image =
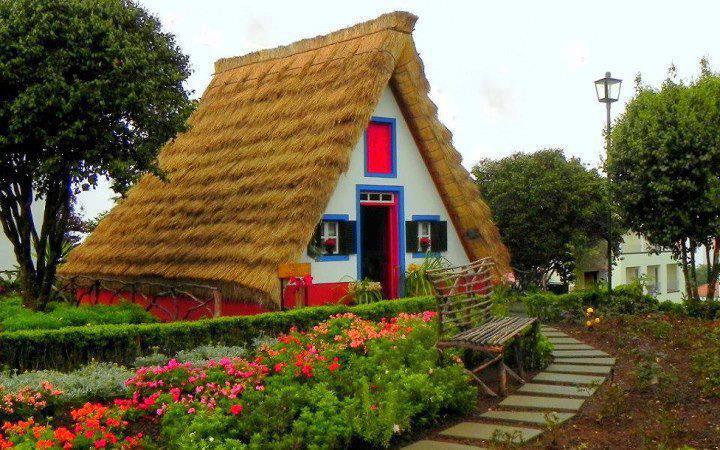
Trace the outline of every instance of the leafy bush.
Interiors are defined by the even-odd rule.
[[[435,299],[428,297],[382,301],[358,306],[334,305],[305,308],[247,316],[224,317],[187,322],[66,327],[55,330],[25,330],[0,333],[0,364],[14,369],[27,370],[50,368],[61,370],[71,370],[93,360],[115,362],[122,365],[131,365],[137,357],[155,352],[171,355],[183,350],[210,344],[249,347],[260,333],[273,336],[295,327],[301,330],[309,328],[333,315],[351,311],[361,317],[369,319],[378,319],[395,315],[401,312],[417,312],[435,309]]]
[[[443,258],[428,254],[424,259],[422,265],[410,264],[407,269],[405,277],[405,290],[410,296],[430,295],[434,295],[434,288],[426,276],[426,272],[429,270],[442,268],[446,262]]]
[[[596,289],[575,291],[567,294],[557,295],[545,292],[534,293],[522,296],[519,298],[525,305],[528,315],[537,317],[544,321],[555,322],[563,320],[579,321],[583,319],[585,308],[590,306],[594,308],[598,314],[610,315],[634,314],[655,311],[659,308],[659,303],[655,297],[643,293],[641,285],[635,284],[618,286],[614,289],[611,297],[606,289]]]
[[[0,330],[5,331],[33,330],[59,329],[64,327],[106,324],[132,324],[157,322],[156,318],[137,304],[127,303],[122,303],[118,305],[76,306],[60,302],[49,303],[47,312],[33,311],[23,307],[20,297],[9,297],[0,300]]]
[[[519,342],[523,357],[523,367],[527,370],[533,371],[545,369],[552,361],[552,351],[554,347],[552,343],[539,331],[539,326],[536,324],[521,336]],[[505,358],[511,361],[515,361],[514,346],[509,346],[505,352]]]
[[[49,370],[27,372],[19,374],[15,373],[0,375],[0,386],[6,393],[16,393],[26,388],[37,390],[42,388],[43,384],[48,383],[61,392],[48,402],[48,414],[52,415],[55,411],[71,406],[78,406],[90,401],[108,401],[125,395],[129,392],[124,382],[134,374],[132,370],[114,364],[104,363],[91,363],[73,372],[65,373]]]
[[[477,391],[460,365],[452,362],[443,365],[434,344],[438,334],[432,311],[413,315],[402,314],[390,320],[369,321],[352,314],[335,316],[305,332],[293,331],[279,337],[275,344],[262,346],[252,360],[229,358],[198,365],[170,360],[166,366],[141,368],[126,382],[130,390],[126,399],[116,399],[111,407],[91,403],[70,412],[70,418],[59,417],[56,422],[68,427],[36,426],[32,419],[7,424],[0,433],[0,444],[11,442],[23,448],[47,445],[61,447],[65,441],[81,448],[125,443],[124,439],[138,440],[142,437],[132,433],[139,427],[149,430],[142,445],[155,448],[149,436],[158,437],[162,448],[299,448],[389,447],[398,434],[431,425],[446,414],[467,412],[473,405]],[[85,433],[90,418],[95,420],[104,434]],[[106,433],[108,442],[100,441]]]

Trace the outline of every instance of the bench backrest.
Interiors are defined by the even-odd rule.
[[[496,270],[492,258],[484,258],[466,265],[430,270],[426,272],[427,279],[433,284],[437,301],[437,308],[440,331],[440,336],[448,325],[454,325],[461,329],[469,328],[487,321],[491,316],[492,301],[490,297],[496,280]]]

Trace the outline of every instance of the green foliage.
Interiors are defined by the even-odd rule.
[[[552,343],[539,331],[539,328],[536,324],[521,336],[519,342],[523,357],[523,366],[525,370],[536,371],[546,368],[552,361],[552,351],[554,347]],[[506,347],[505,354],[506,359],[510,361],[515,361],[514,346]]]
[[[47,312],[34,311],[24,307],[19,297],[0,298],[0,330],[5,331],[59,329],[64,327],[106,324],[128,324],[151,323],[158,321],[155,317],[137,304],[123,303],[117,305],[75,306],[65,303],[49,303]]]
[[[43,382],[48,382],[56,389],[63,392],[59,396],[51,397],[52,403],[46,411],[47,415],[54,415],[59,410],[82,405],[87,402],[94,402],[111,401],[116,398],[125,396],[129,392],[124,382],[133,375],[133,371],[115,364],[105,363],[91,363],[75,371],[64,373],[52,370],[34,371],[22,373],[16,373],[0,374],[0,385],[4,388],[5,392],[14,393],[25,387],[36,389],[40,388]]]
[[[579,256],[596,246],[598,239],[607,239],[609,209],[605,179],[594,169],[587,169],[578,158],[566,158],[562,150],[546,149],[530,154],[518,153],[496,161],[485,159],[476,164],[472,170],[484,199],[488,202],[503,239],[513,257],[513,265],[524,288],[530,285],[543,285],[550,273],[554,271],[565,280],[572,278],[575,261]],[[614,231],[613,245],[618,246],[620,233]]]
[[[407,295],[412,296],[434,295],[434,289],[432,284],[427,278],[425,273],[429,270],[438,269],[444,267],[446,261],[441,257],[428,253],[424,259],[421,265],[413,264],[409,264],[405,277],[405,291]]]
[[[679,81],[670,76],[659,88],[640,85],[634,97],[627,103],[625,111],[617,120],[612,132],[612,144],[608,166],[613,182],[614,196],[630,228],[646,237],[652,244],[672,249],[674,254],[689,272],[685,282],[690,289],[690,301],[698,302],[695,254],[703,245],[710,246],[711,256],[720,236],[720,125],[720,77],[710,71],[705,60],[701,62],[701,76],[689,82]],[[720,269],[720,262],[717,257],[711,259],[711,271],[705,271],[704,277],[708,283],[716,283]]]
[[[219,345],[204,345],[191,349],[178,351],[175,355],[171,357],[163,354],[156,351],[149,355],[138,357],[133,364],[134,367],[154,366],[166,364],[170,359],[174,359],[179,362],[183,363],[188,362],[194,365],[198,365],[206,363],[212,360],[217,361],[223,358],[249,357],[254,349],[263,344],[272,344],[275,340],[261,335],[254,339],[251,347]]]
[[[0,365],[23,370],[50,368],[65,370],[78,367],[92,360],[114,362],[126,365],[132,364],[138,356],[146,355],[155,351],[165,354],[174,354],[182,350],[209,344],[218,344],[247,347],[252,345],[254,339],[261,333],[271,336],[284,332],[294,326],[300,329],[306,329],[333,315],[351,311],[361,317],[371,319],[393,316],[400,312],[418,312],[435,309],[435,299],[427,297],[420,297],[376,302],[371,304],[354,306],[336,305],[305,308],[247,316],[225,317],[188,322],[67,327],[55,330],[26,330],[0,333]]]
[[[61,261],[64,238],[70,226],[73,196],[96,185],[101,176],[109,178],[117,192],[124,192],[140,176],[149,171],[158,173],[155,160],[160,146],[186,128],[185,122],[194,106],[183,86],[190,73],[189,60],[179,49],[173,36],[162,31],[160,22],[132,0],[0,0],[0,86],[0,194],[0,218],[17,255],[24,301],[34,309],[43,309],[49,300],[57,264]],[[30,218],[35,194],[45,201],[42,226],[38,228]]]
[[[260,448],[292,449],[297,448],[322,449],[347,448],[387,448],[398,434],[434,425],[444,414],[468,412],[476,399],[477,389],[468,382],[467,376],[458,364],[440,365],[439,352],[433,347],[437,337],[435,327],[430,324],[416,325],[404,339],[380,339],[368,341],[365,352],[344,351],[339,354],[343,368],[334,372],[317,367],[312,377],[298,377],[294,370],[284,369],[264,379],[263,390],[246,390],[242,395],[243,413],[233,417],[220,407],[212,411],[202,410],[195,414],[187,414],[187,405],[177,404],[171,407],[162,419],[161,433],[170,448]],[[336,333],[342,333],[344,319],[335,319],[327,339],[333,339]],[[288,345],[283,343],[272,346],[276,351]],[[288,364],[294,361],[291,349]],[[314,347],[323,348],[317,341]],[[298,348],[306,348],[304,341]],[[279,352],[280,358],[288,352]]]
[[[367,278],[366,279],[351,282],[349,285],[349,291],[352,295],[354,299],[354,303],[359,305],[377,302],[382,300],[382,288],[381,283],[373,281]]]
[[[540,292],[526,295],[519,297],[526,307],[528,315],[537,317],[544,321],[555,322],[563,320],[577,321],[584,320],[585,308],[592,307],[596,309],[596,314],[603,315],[634,314],[658,310],[659,304],[656,298],[642,293],[642,287],[638,285],[625,285],[613,288],[613,295],[609,297],[607,289],[581,290],[559,295],[545,292]]]

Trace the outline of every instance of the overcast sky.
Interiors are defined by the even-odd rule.
[[[175,34],[182,50],[190,56],[193,72],[187,86],[199,97],[210,80],[216,58],[234,56],[326,33],[395,10],[406,10],[419,16],[414,35],[442,120],[454,134],[455,146],[463,156],[467,168],[482,157],[498,158],[516,151],[530,152],[545,147],[560,147],[591,165],[598,165],[603,149],[604,108],[596,99],[592,82],[607,71],[624,80],[621,101],[614,105],[613,116],[622,110],[624,102],[632,96],[634,75],[640,71],[644,81],[657,85],[665,78],[669,64],[674,62],[682,78],[696,74],[700,57],[707,55],[715,69],[720,61],[720,42],[717,22],[720,15],[720,2],[710,1],[512,1],[340,1],[140,0],[142,4],[159,17],[166,30]],[[101,188],[80,197],[89,218],[111,207],[109,190]]]

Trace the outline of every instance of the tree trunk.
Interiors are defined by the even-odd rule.
[[[708,286],[707,301],[712,301],[715,299],[716,289],[720,272],[720,237],[715,237],[712,241],[712,260],[710,257],[710,252],[706,251],[708,270]]]
[[[13,246],[18,266],[18,275],[23,305],[34,310],[43,310],[51,299],[57,266],[61,256],[70,210],[72,196],[70,175],[64,172],[48,180],[48,192],[46,196],[42,227],[39,236],[32,213],[32,205],[34,196],[30,177],[18,177],[12,181],[0,180],[0,219],[4,232]]]

